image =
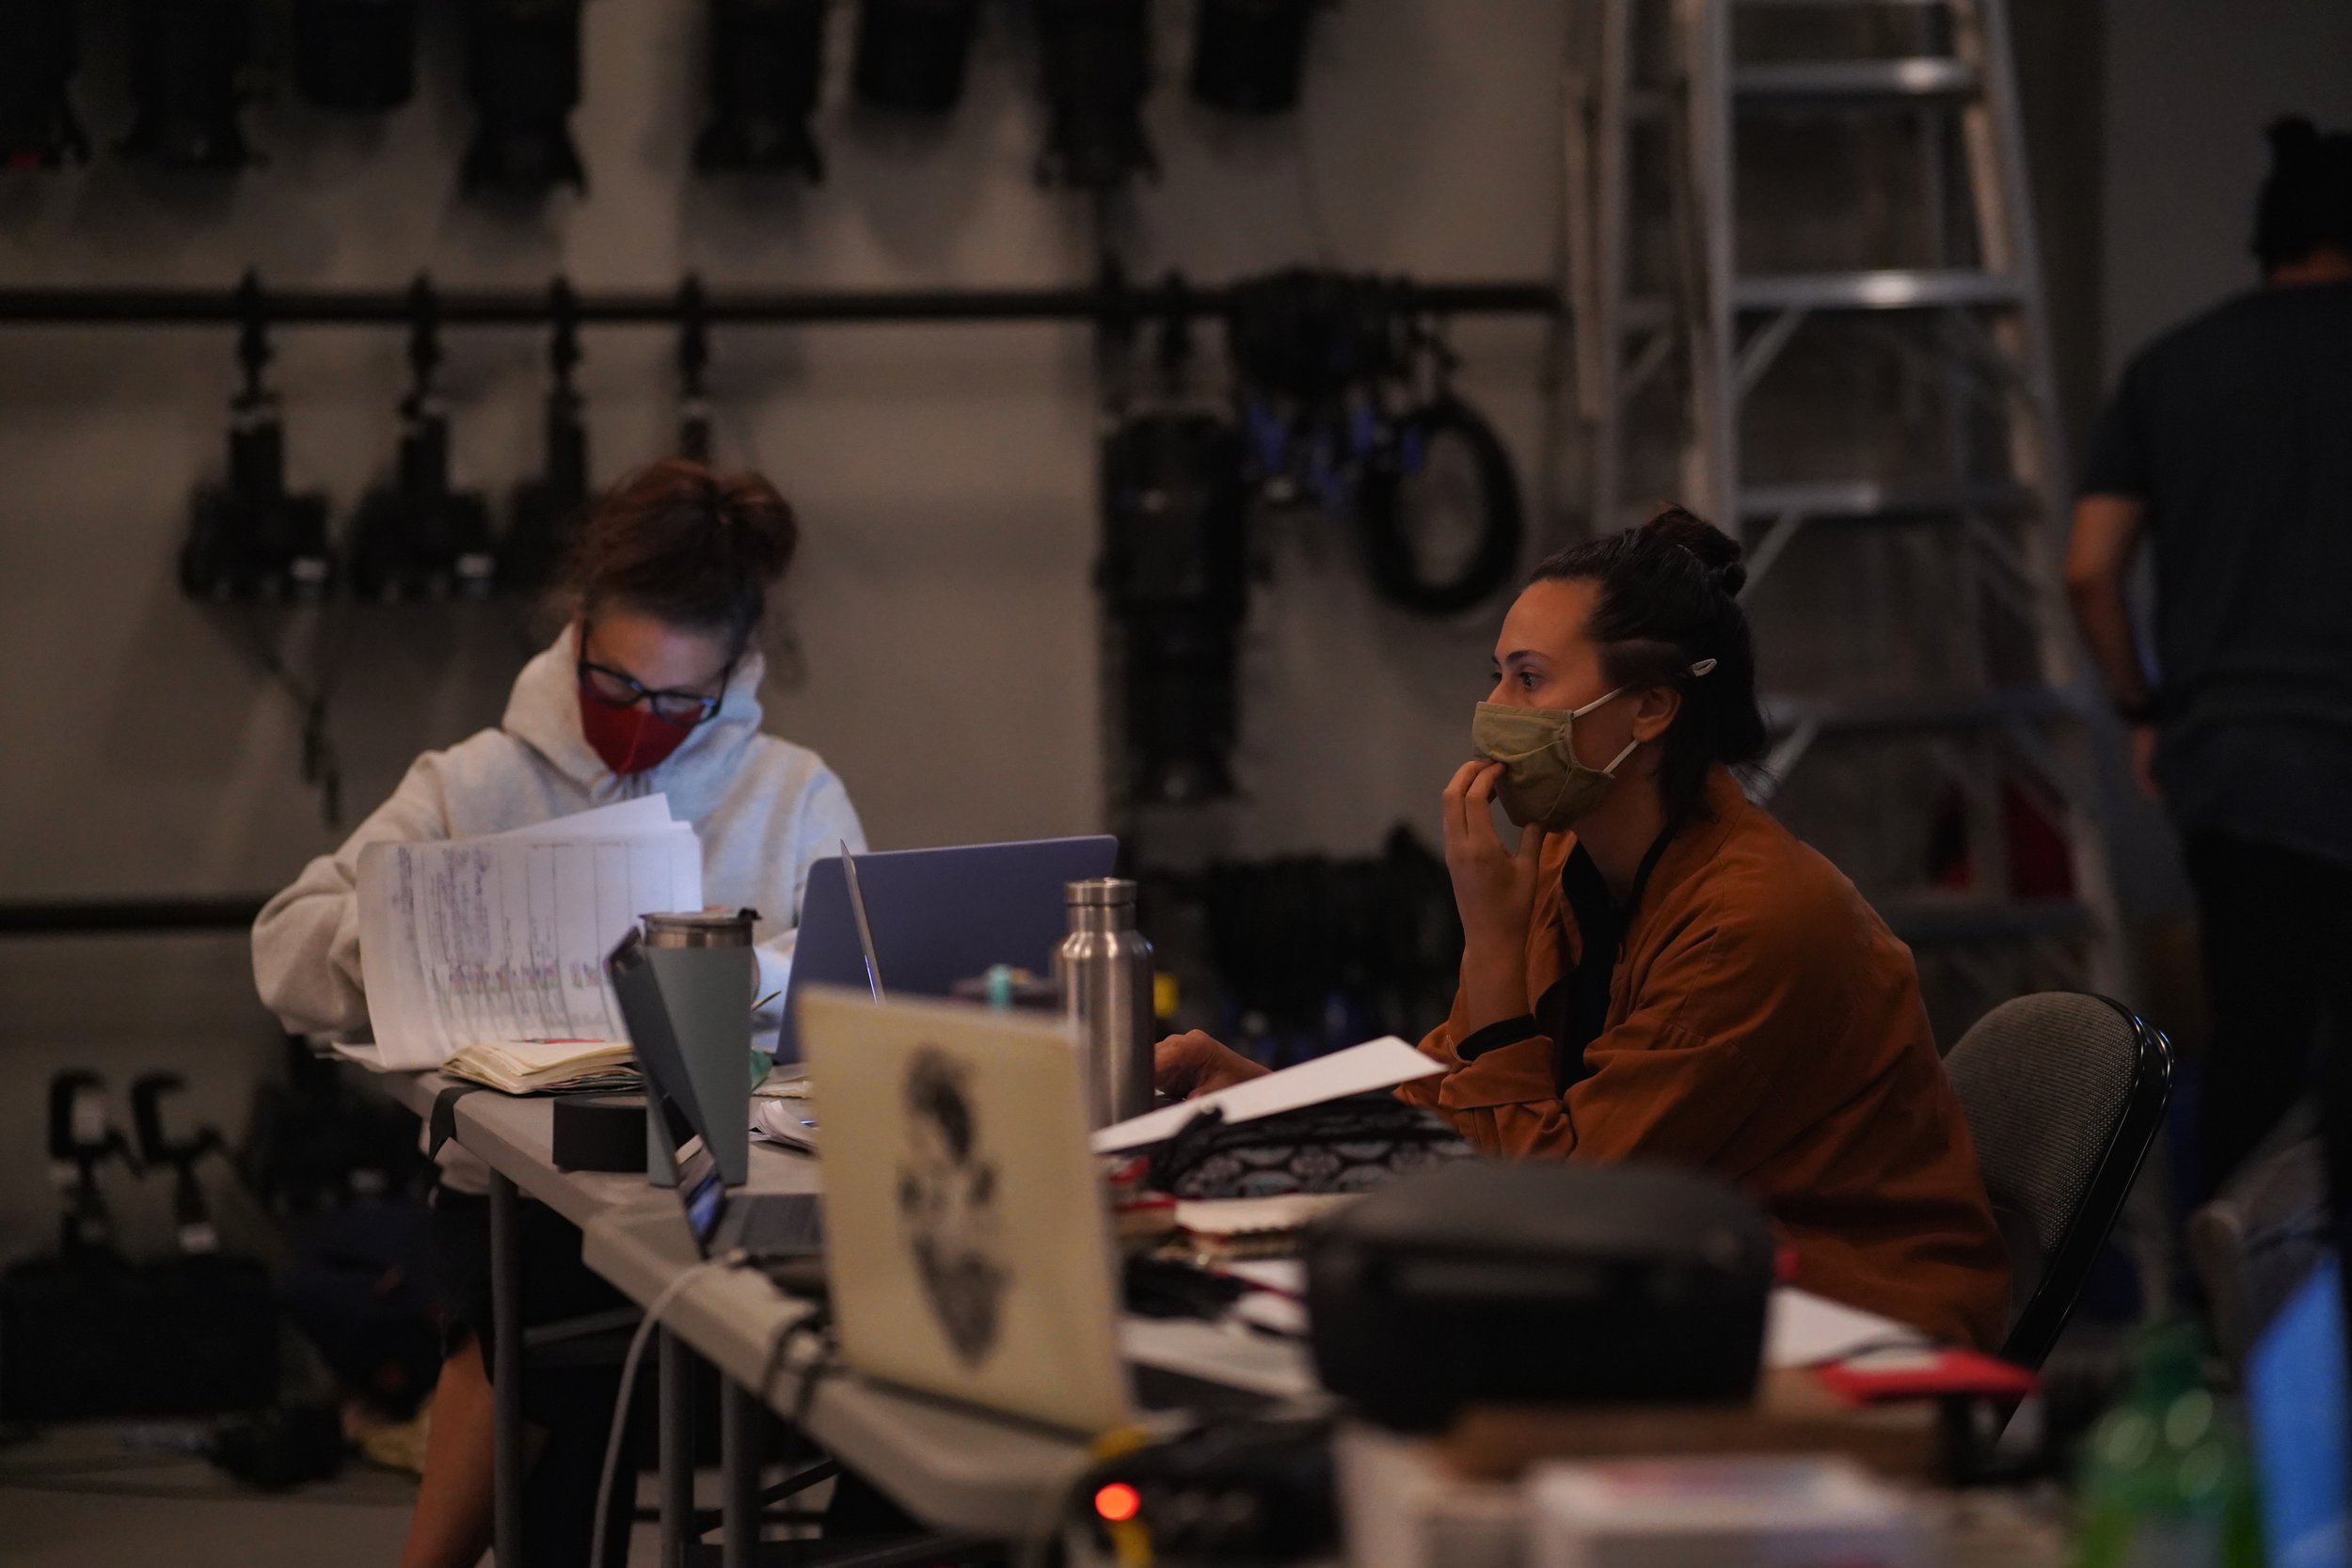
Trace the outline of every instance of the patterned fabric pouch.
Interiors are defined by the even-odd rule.
[[[1231,1125],[1214,1109],[1198,1115],[1152,1156],[1148,1185],[1184,1199],[1216,1199],[1370,1191],[1400,1175],[1474,1156],[1472,1150],[1442,1118],[1379,1091]]]

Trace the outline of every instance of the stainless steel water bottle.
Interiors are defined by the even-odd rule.
[[[1148,1111],[1152,1105],[1153,989],[1152,950],[1136,925],[1136,883],[1124,879],[1099,879],[1066,883],[1069,934],[1056,954],[1055,974],[1084,1060],[1089,1124],[1097,1129]]]

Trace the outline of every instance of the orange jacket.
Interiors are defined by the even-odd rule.
[[[1668,1161],[1705,1168],[1740,1184],[1762,1203],[1793,1249],[1798,1286],[1987,1350],[1999,1345],[2008,1308],[2008,1268],[1959,1103],[1935,1049],[1911,957],[1843,875],[1746,800],[1728,772],[1718,768],[1706,785],[1706,811],[1666,845],[1638,897],[1611,981],[1606,1023],[1584,1053],[1586,1075],[1563,1092],[1555,1079],[1554,1040],[1540,1032],[1486,1031],[1466,1062],[1462,1006],[1421,1045],[1448,1070],[1403,1087],[1401,1097],[1443,1114],[1480,1151],[1498,1156]],[[1549,835],[1526,951],[1530,1013],[1578,961],[1581,942],[1560,881],[1574,836]]]

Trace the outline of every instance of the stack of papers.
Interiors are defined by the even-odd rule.
[[[702,908],[701,850],[691,825],[673,821],[665,796],[658,795],[501,834],[460,840],[372,844],[361,853],[358,892],[363,978],[376,1046],[373,1065],[389,1071],[438,1069],[469,1049],[495,1046],[522,1049],[525,1054],[477,1071],[527,1079],[563,1065],[541,1054],[549,1041],[568,1051],[611,1046],[604,1068],[628,1060],[628,1036],[603,960],[643,914]]]
[[[1214,1200],[1180,1200],[1175,1207],[1175,1223],[1197,1251],[1206,1257],[1224,1259],[1281,1258],[1295,1254],[1305,1227],[1315,1219],[1356,1201],[1358,1194],[1295,1194],[1257,1197]]]
[[[503,1041],[469,1044],[451,1057],[441,1069],[448,1074],[516,1095],[552,1092],[634,1091],[643,1085],[627,1043],[570,1041]]]

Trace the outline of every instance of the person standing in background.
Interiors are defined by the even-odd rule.
[[[2197,1132],[2200,1197],[2219,1187],[2308,1088],[2316,1051],[2334,1056],[2352,1047],[2352,134],[2321,135],[2309,119],[2283,119],[2269,130],[2274,166],[2261,196],[2253,246],[2265,281],[2174,329],[2132,360],[2099,423],[2077,505],[2065,575],[2074,612],[2129,736],[2140,787],[2162,800],[2182,837],[2198,906],[2214,1033]],[[2153,546],[2153,669],[2143,660],[2127,593],[2142,540]]]

